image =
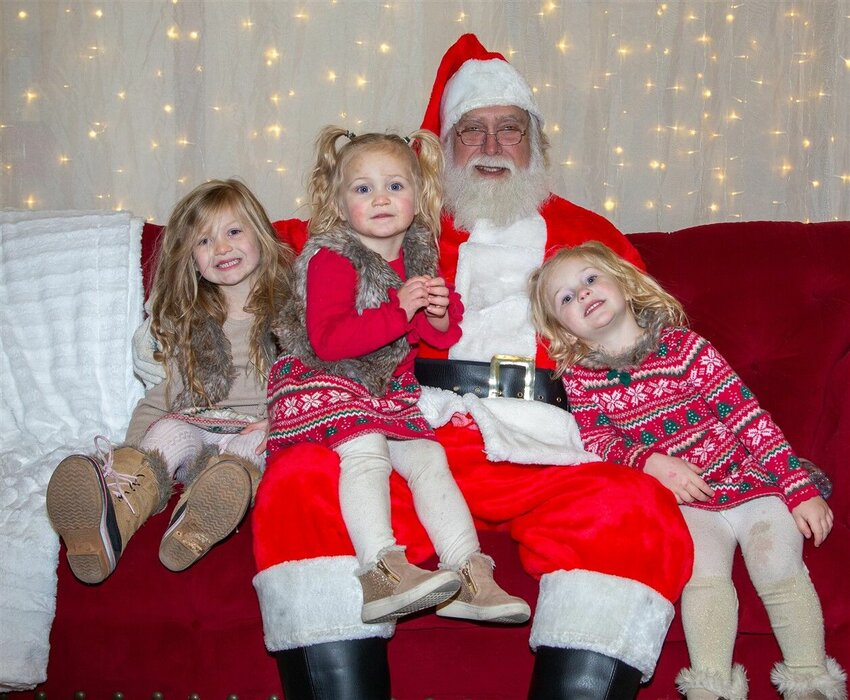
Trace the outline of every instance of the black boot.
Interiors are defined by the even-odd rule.
[[[286,700],[390,700],[390,677],[387,656],[387,640],[380,638],[368,638],[325,643],[276,652],[277,663]]]
[[[589,650],[556,648],[540,646],[537,651],[529,692],[529,700],[633,700],[638,692],[642,672],[619,660]]]

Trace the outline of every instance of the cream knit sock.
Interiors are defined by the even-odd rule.
[[[678,688],[690,700],[714,699],[722,697],[734,700],[746,698],[747,684],[745,671],[740,665],[732,666],[732,655],[737,628],[738,599],[731,581],[724,577],[704,577],[690,580],[682,594],[682,619],[691,663],[691,667],[680,672],[676,680]]]
[[[806,571],[770,586],[761,585],[759,592],[768,614],[775,635],[783,654],[783,662],[776,664],[771,674],[771,679],[786,700],[843,700],[847,697],[846,686],[846,674],[836,661],[825,655],[823,616],[819,599]]]

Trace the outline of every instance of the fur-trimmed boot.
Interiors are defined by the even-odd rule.
[[[132,536],[150,516],[163,510],[170,496],[172,481],[161,455],[155,451],[141,451],[132,447],[113,448],[107,439],[99,436],[95,439],[96,455],[72,455],[62,460],[53,473],[48,485],[46,501],[48,514],[53,526],[66,545],[68,562],[75,576],[83,582],[93,584],[100,583],[111,574]]]
[[[833,658],[827,657],[824,665],[824,669],[818,672],[802,671],[789,668],[786,664],[780,662],[775,665],[771,672],[771,680],[785,700],[847,700],[847,674]]]
[[[734,664],[729,674],[716,671],[702,670],[687,668],[681,670],[675,680],[678,690],[689,700],[747,700],[748,686],[746,671],[741,664]]]
[[[457,573],[448,570],[428,571],[409,563],[404,552],[399,550],[390,550],[383,553],[376,565],[358,576],[363,590],[362,622],[367,623],[377,623],[390,621],[409,614],[438,605],[454,595],[459,589],[461,584]]]
[[[519,597],[509,595],[495,581],[493,575],[494,564],[491,558],[477,552],[459,569],[461,587],[457,595],[438,607],[436,613],[439,616],[497,623],[517,624],[526,622],[530,616],[530,606]]]
[[[259,478],[259,470],[247,460],[230,454],[221,454],[213,447],[202,452],[185,474],[184,490],[175,507],[168,527],[162,539],[159,550],[159,557],[162,564],[172,571],[183,571],[201,558],[216,544],[233,532],[242,520],[252,500]]]

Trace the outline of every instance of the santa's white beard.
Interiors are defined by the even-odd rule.
[[[451,161],[451,154],[447,154],[447,162],[444,173],[444,206],[454,216],[455,226],[470,231],[478,220],[487,219],[495,226],[502,228],[537,212],[539,206],[549,195],[549,184],[545,167],[540,159],[533,158],[527,169],[518,170],[512,160],[499,156],[488,156],[483,154],[472,157],[464,166],[456,166]],[[493,178],[482,177],[475,168],[479,166],[506,168],[510,173],[507,177]]]

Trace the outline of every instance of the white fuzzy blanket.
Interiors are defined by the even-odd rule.
[[[101,433],[117,443],[123,439],[132,409],[144,390],[132,372],[131,337],[142,316],[142,288],[140,262],[142,221],[125,213],[77,212],[39,212],[0,210],[0,504],[0,691],[24,690],[45,680],[49,647],[49,633],[55,610],[58,538],[50,526],[45,507],[45,490],[54,466],[72,452],[90,452],[94,436]]]

